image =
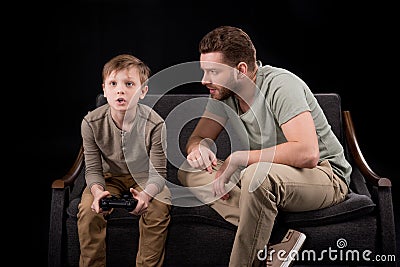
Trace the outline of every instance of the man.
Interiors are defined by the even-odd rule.
[[[210,99],[205,111],[189,139],[186,147],[188,168],[181,168],[178,174],[179,179],[183,185],[193,188],[202,188],[202,190],[192,190],[195,195],[213,208],[228,221],[238,226],[230,258],[229,266],[257,266],[263,258],[260,253],[269,242],[274,222],[279,210],[292,211],[304,211],[324,208],[343,201],[348,191],[351,167],[344,157],[343,148],[332,131],[323,112],[309,88],[301,79],[289,71],[267,65],[263,66],[256,59],[256,50],[249,36],[241,29],[229,26],[221,26],[206,34],[199,43],[200,67],[204,71],[202,82],[210,91]],[[241,140],[246,145],[232,153],[223,161],[218,159],[212,149],[213,142],[229,121],[236,128]],[[305,239],[305,234],[290,229],[283,243],[274,246],[286,251],[286,256],[300,249]],[[268,265],[288,266],[294,257],[268,255]],[[209,188],[209,193],[205,192],[204,188]]]

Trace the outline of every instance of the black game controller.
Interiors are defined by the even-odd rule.
[[[128,195],[123,195],[123,197],[121,198],[114,196],[109,197],[101,199],[100,202],[100,209],[101,207],[103,211],[108,211],[112,209],[113,208],[124,208],[130,212],[135,209],[136,206],[138,201],[134,198]]]

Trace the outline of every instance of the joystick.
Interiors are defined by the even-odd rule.
[[[138,200],[128,195],[123,195],[122,199],[117,197],[118,196],[113,196],[106,198],[101,199],[100,202],[100,209],[101,207],[103,211],[108,211],[112,209],[113,208],[124,208],[130,212],[136,207]]]

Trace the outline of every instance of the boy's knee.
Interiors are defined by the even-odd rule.
[[[170,215],[171,205],[158,200],[153,199],[153,200],[149,206],[147,212],[144,216],[144,217],[148,223],[155,222],[153,223],[157,222],[158,224],[162,224],[162,222],[167,223],[170,221]]]

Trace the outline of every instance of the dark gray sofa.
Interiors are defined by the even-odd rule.
[[[295,213],[281,213],[277,219],[275,235],[279,239],[279,233],[289,228],[299,229],[308,236],[302,249],[310,253],[299,256],[297,263],[303,265],[368,265],[397,266],[390,256],[396,254],[395,232],[391,190],[391,180],[381,177],[371,170],[361,153],[357,140],[349,111],[342,111],[339,94],[314,94],[325,112],[333,130],[345,147],[347,157],[353,166],[351,185],[352,192],[344,202],[335,206],[318,211]],[[229,257],[234,238],[236,227],[225,221],[212,209],[205,205],[196,205],[192,207],[183,207],[176,198],[176,204],[172,208],[172,217],[167,240],[165,267],[200,266],[228,266]],[[78,266],[79,254],[79,246],[76,222],[77,206],[85,184],[82,148],[78,153],[76,160],[66,175],[52,183],[52,193],[49,236],[48,261],[50,267],[57,266]],[[174,151],[181,155],[168,164],[168,180],[175,184],[180,184],[176,178],[177,164],[184,157],[183,149],[187,139],[198,119],[189,120],[181,123],[185,127],[168,129],[174,120],[174,112],[190,112],[201,107],[181,104],[193,99],[208,96],[196,94],[168,94],[163,96],[148,95],[143,102],[152,106],[166,119],[168,135],[176,134],[176,144],[172,146],[172,151],[168,152],[169,157]],[[118,209],[109,217],[107,232],[107,267],[134,266],[137,249],[138,234],[137,219],[122,209]],[[217,139],[217,156],[223,158],[227,156],[233,145],[225,133]],[[386,255],[386,261],[377,263],[374,257]],[[103,104],[104,100],[100,94],[97,100],[97,105]],[[362,256],[364,251],[370,251],[369,259]],[[336,250],[330,257],[326,252],[330,250]]]

